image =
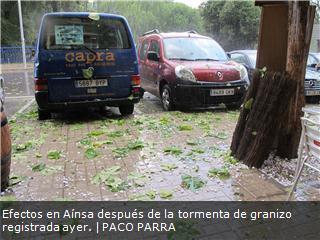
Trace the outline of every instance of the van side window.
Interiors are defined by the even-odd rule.
[[[152,40],[151,42],[149,51],[153,51],[156,52],[160,57],[160,49],[158,41]]]
[[[139,56],[141,60],[145,60],[146,59],[148,44],[148,40],[146,40],[148,39],[144,40],[141,46],[140,53],[139,53],[140,55]]]

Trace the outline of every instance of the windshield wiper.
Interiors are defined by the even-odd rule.
[[[188,61],[194,61],[194,59],[180,58],[169,58],[169,60],[175,60]]]
[[[198,58],[200,59],[195,59],[195,61],[220,61],[220,60],[209,58],[200,58],[202,59]]]
[[[94,51],[94,50],[90,48],[85,45],[71,45],[78,48],[79,49],[83,48],[87,50],[96,55],[98,54]]]

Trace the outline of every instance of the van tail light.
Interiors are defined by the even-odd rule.
[[[140,75],[132,75],[131,78],[131,83],[133,87],[140,87],[141,82]]]
[[[48,89],[48,80],[45,78],[36,78],[34,79],[35,87],[35,91],[47,91]]]
[[[141,88],[140,87],[141,82],[140,75],[132,75],[131,78],[131,83],[132,87],[131,90],[133,97],[139,97],[140,95]]]

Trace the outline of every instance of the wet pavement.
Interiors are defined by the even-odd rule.
[[[22,69],[21,65],[14,65],[7,67],[9,66],[3,65],[1,67],[1,74],[4,79],[5,83],[5,109],[6,113],[9,117],[12,116],[21,109],[27,104],[34,99],[34,90],[33,75],[32,68],[29,67],[26,71]]]
[[[230,157],[228,150],[239,112],[222,110],[194,112],[164,112],[161,108],[159,100],[148,93],[140,103],[136,105],[135,115],[123,119],[116,108],[110,108],[104,113],[86,110],[53,115],[53,119],[45,121],[38,121],[35,103],[22,113],[18,113],[10,123],[13,141],[13,149],[11,175],[11,186],[2,198],[9,197],[19,200],[178,200],[182,201],[195,200],[250,200],[285,200],[288,189],[257,169],[250,169]],[[32,76],[30,70],[26,77],[23,72],[7,72],[2,74],[8,79],[7,108],[11,116],[15,111],[13,107],[18,108],[14,101],[22,105],[33,98],[22,99],[32,93]],[[319,183],[305,184],[302,180],[297,196],[299,200],[320,200]],[[20,82],[12,80],[19,78]]]

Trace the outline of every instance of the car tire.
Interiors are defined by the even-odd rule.
[[[107,111],[106,106],[100,106],[99,109],[99,113],[103,115],[106,114]]]
[[[46,120],[51,118],[51,114],[50,111],[38,109],[38,119],[41,120]]]
[[[128,105],[119,106],[119,110],[122,116],[127,116],[133,114],[134,109],[134,105],[132,104]]]
[[[174,108],[172,92],[169,86],[168,85],[164,85],[161,92],[161,100],[162,106],[165,111],[170,111],[174,110],[175,106]]]
[[[143,88],[140,88],[140,98],[142,99],[144,95],[145,91]]]

